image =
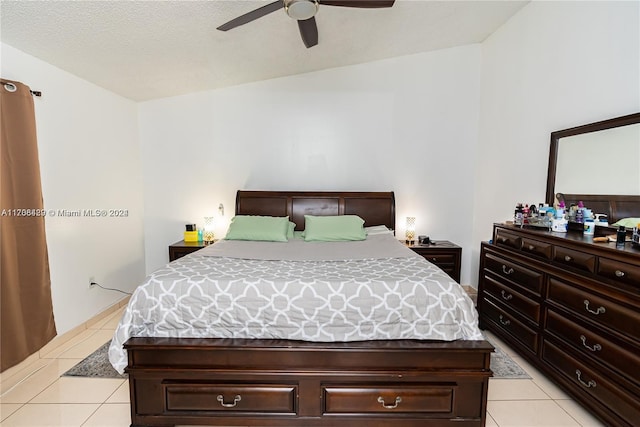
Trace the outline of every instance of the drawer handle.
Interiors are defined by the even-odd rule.
[[[615,273],[616,277],[621,278],[625,276],[625,273],[624,272],[620,270],[616,270]]]
[[[512,268],[507,269],[506,265],[503,264],[502,266],[502,270],[504,274],[509,275],[513,273],[514,273],[514,269]]]
[[[587,382],[583,381],[581,378],[581,371],[577,369],[576,371],[576,375],[577,379],[581,384],[587,388],[594,388],[596,387],[596,383],[594,380],[590,380]]]
[[[392,404],[386,404],[383,397],[379,396],[377,400],[386,409],[394,409],[398,407],[398,404],[402,402],[402,398],[398,396],[397,398],[396,396],[394,403]]]
[[[597,344],[597,343],[592,346],[587,345],[586,342],[586,337],[583,335],[581,335],[580,338],[584,347],[593,352],[602,350],[602,346],[599,344]]]
[[[224,396],[222,395],[218,395],[217,397],[217,401],[220,402],[221,406],[227,408],[232,408],[236,406],[239,401],[241,401],[241,397],[240,395],[236,395],[233,400],[233,403],[225,403],[224,400]]]
[[[511,300],[513,297],[513,295],[511,294],[506,293],[505,290],[502,290],[501,293],[503,299],[509,301],[507,300]]]
[[[589,300],[584,300],[585,309],[590,313],[597,315],[605,313],[606,311],[605,307],[601,306],[594,311],[589,308],[589,304],[590,304]]]
[[[431,261],[435,263],[437,260],[437,258],[433,257],[432,256]]]
[[[535,248],[535,246],[533,245],[529,245],[528,248],[529,251],[533,251]]]
[[[511,323],[509,319],[504,319],[503,315],[499,315],[499,321],[502,325],[507,326]]]
[[[500,238],[499,239],[501,243],[505,243],[507,242],[507,238],[502,237]]]
[[[573,260],[573,258],[571,256],[567,255],[565,255],[564,260],[567,262],[569,262]]]

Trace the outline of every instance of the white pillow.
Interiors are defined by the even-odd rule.
[[[365,227],[365,231],[367,235],[391,234],[393,234],[393,231],[383,225],[378,225],[380,226],[375,226]]]

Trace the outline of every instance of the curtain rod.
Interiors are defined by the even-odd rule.
[[[5,88],[7,90],[10,92],[15,92],[17,88],[16,85],[9,81],[7,82],[2,82],[2,84]],[[30,94],[37,97],[41,97],[43,92],[39,91],[30,90]]]

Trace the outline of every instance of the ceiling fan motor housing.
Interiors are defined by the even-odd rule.
[[[319,9],[319,4],[326,6],[333,6],[357,8],[387,8],[393,6],[396,0],[275,0],[249,12],[237,17],[216,28],[221,31],[226,31],[251,22],[255,20],[284,8],[289,17],[296,19],[303,42],[308,49],[318,44],[318,31],[316,21],[314,17]]]
[[[287,14],[292,18],[298,20],[306,20],[312,18],[317,13],[318,9],[318,4],[317,0],[285,0],[284,3]]]

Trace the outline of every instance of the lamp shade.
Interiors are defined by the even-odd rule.
[[[414,217],[406,217],[406,223],[405,234],[407,242],[411,243],[414,241],[415,237],[415,232],[416,218]]]
[[[204,220],[203,241],[207,244],[213,243],[214,239],[214,230],[215,228],[214,217],[205,217]]]

